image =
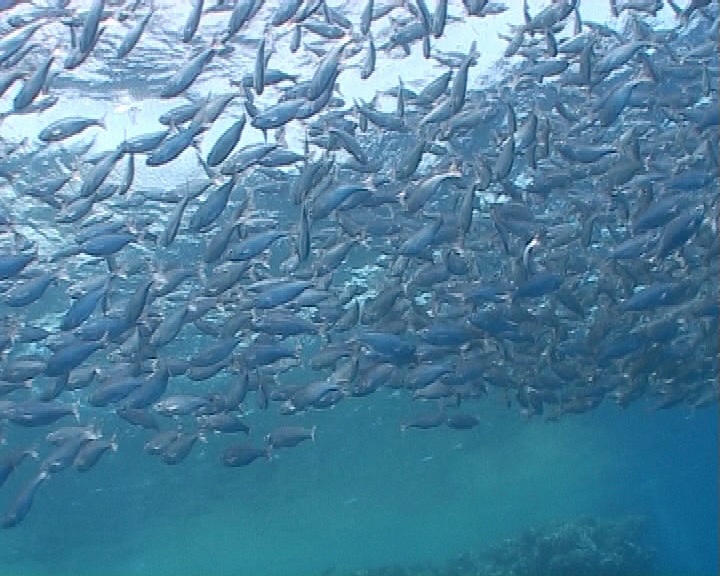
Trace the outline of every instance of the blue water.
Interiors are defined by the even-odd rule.
[[[523,420],[489,398],[477,407],[483,423],[471,432],[445,430],[399,432],[397,422],[411,407],[391,397],[372,404],[348,402],[312,418],[319,428],[316,441],[243,469],[227,469],[214,463],[218,450],[211,444],[195,451],[179,467],[170,467],[141,453],[141,433],[88,475],[68,474],[57,475],[39,492],[34,511],[18,529],[3,533],[2,573],[18,575],[151,574],[318,574],[331,567],[340,573],[392,564],[410,565],[427,561],[440,565],[464,553],[476,552],[526,529],[585,516],[612,518],[638,515],[646,518],[648,543],[656,550],[653,574],[708,576],[718,573],[718,420],[715,408],[694,412],[684,408],[652,413],[642,404],[623,410],[609,404],[589,414],[552,423]]]

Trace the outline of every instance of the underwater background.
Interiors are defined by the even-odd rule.
[[[195,450],[178,469],[144,455],[139,437],[94,471],[92,482],[79,475],[57,475],[51,489],[38,494],[37,513],[30,515],[18,530],[3,532],[3,574],[349,574],[390,566],[409,567],[427,564],[442,568],[464,555],[477,554],[528,529],[576,522],[586,517],[612,521],[633,517],[643,520],[638,542],[652,551],[652,560],[642,565],[643,575],[715,575],[718,557],[718,421],[715,409],[692,412],[682,408],[651,413],[640,405],[621,410],[612,405],[555,423],[523,420],[505,408],[486,401],[479,411],[481,426],[467,433],[448,429],[399,433],[396,422],[410,407],[386,397],[369,408],[346,403],[313,418],[319,429],[317,439],[273,460],[238,470],[211,465],[218,455],[208,447]]]
[[[688,372],[699,380],[674,382],[679,389],[713,388],[715,394],[660,408],[661,395],[639,398],[623,407],[610,394],[596,407],[578,414],[531,414],[513,394],[492,384],[485,393],[462,400],[462,409],[478,418],[472,429],[402,427],[424,408],[398,385],[384,386],[367,397],[350,395],[330,407],[282,415],[274,402],[264,411],[252,387],[242,410],[258,443],[277,427],[290,424],[314,430],[314,438],[243,467],[221,466],[224,442],[212,431],[203,432],[190,453],[175,467],[147,454],[144,447],[153,432],[122,423],[112,409],[87,406],[83,393],[63,392],[62,401],[79,402],[80,423],[100,426],[118,444],[90,472],[53,474],[39,489],[26,518],[14,528],[0,531],[0,575],[27,576],[60,575],[379,575],[426,574],[711,576],[719,574],[718,386],[706,368],[717,369],[717,311],[694,321],[706,325],[703,370]],[[50,93],[61,97],[56,106],[30,114],[4,114],[0,129],[3,147],[19,146],[3,157],[3,168],[16,176],[0,188],[3,213],[9,214],[3,233],[3,253],[16,251],[19,236],[32,238],[44,255],[66,247],[68,229],[55,225],[51,208],[22,195],[55,161],[73,171],[79,155],[86,161],[133,135],[160,129],[157,118],[171,106],[153,95],[178,66],[214,38],[212,25],[223,28],[229,8],[203,16],[202,39],[187,47],[176,37],[192,4],[167,2],[107,2],[109,27],[87,65],[53,78]],[[510,0],[496,18],[462,21],[463,4],[450,1],[448,10],[457,17],[438,44],[454,56],[468,54],[469,42],[480,37],[480,54],[471,74],[469,99],[488,87],[502,94],[518,77],[503,56],[506,42],[497,35],[523,19],[521,3]],[[181,190],[203,170],[191,153],[155,172],[138,160],[133,190],[117,211],[158,233],[174,203],[132,204],[146,190]],[[439,64],[424,64],[417,44],[407,60],[378,54],[378,70],[371,82],[359,82],[357,65],[350,66],[338,90],[347,101],[370,101],[380,90],[387,101],[400,73],[406,85],[418,90],[438,75]],[[252,71],[258,40],[266,29],[267,15],[280,4],[266,0],[263,14],[238,41],[232,71],[219,61],[192,86],[194,102],[229,89],[228,77]],[[50,287],[41,301],[22,309],[2,305],[6,337],[28,324],[52,327],[70,303],[63,285]],[[81,113],[103,119],[105,128],[73,147],[52,147],[36,142],[37,132],[52,121]],[[62,6],[62,16],[48,11],[43,47],[54,39],[66,43],[59,20],[86,13],[94,2],[19,4],[0,13],[4,36],[14,26],[7,19]],[[349,256],[333,280],[377,290],[385,273],[376,253],[365,252]],[[204,245],[183,227],[172,251],[152,254],[152,265],[202,267]],[[294,231],[299,210],[280,195],[257,196],[255,231],[267,220]],[[111,19],[126,11],[132,20],[151,9],[156,11],[136,50],[118,61],[111,56],[129,26]],[[47,428],[21,428],[0,417],[0,456],[17,447],[40,446]],[[22,489],[37,473],[37,465],[25,462],[0,487],[0,511],[8,508]],[[198,329],[172,342],[163,352],[174,359],[190,358],[209,345],[208,335]],[[141,241],[129,248],[129,275],[118,280],[118,293],[127,298],[137,277],[149,272],[132,266],[142,250],[156,249],[140,232]],[[172,390],[190,394],[224,390],[238,377],[228,369],[208,382],[187,382]],[[581,6],[584,17],[627,27],[632,11],[611,20],[608,3],[585,0]],[[272,55],[272,65],[302,76],[312,76],[315,60]],[[197,150],[203,157],[234,118],[225,118],[204,133]],[[637,12],[652,28],[685,23],[666,5],[657,17]],[[327,341],[299,336],[299,362],[304,365]],[[306,367],[279,374],[277,381],[288,387],[312,377]],[[276,276],[291,249],[269,251],[264,261]],[[357,22],[365,3],[327,1]],[[700,292],[718,302],[717,260],[710,254],[711,287]],[[302,151],[304,131],[292,125],[283,136],[290,147]],[[366,139],[386,143],[388,154],[398,153],[396,137],[379,130]],[[80,280],[87,270],[77,254],[70,254],[66,273]],[[717,193],[717,163],[702,191],[707,197]],[[263,142],[261,132],[246,129],[242,145]],[[116,357],[109,356],[97,365],[111,375]],[[494,128],[481,129],[473,137],[491,141]],[[49,378],[32,384],[32,393],[48,389]],[[199,286],[214,274],[208,269],[192,281]],[[717,151],[717,127],[710,128],[711,151]],[[0,99],[10,111],[15,88]],[[488,115],[494,125],[506,112],[495,110]],[[534,14],[551,2],[529,2]],[[0,400],[24,400],[21,389]],[[17,351],[8,344],[3,369]],[[710,67],[712,80],[717,80],[717,53]],[[708,280],[696,268],[687,277]],[[709,15],[717,19],[717,3],[710,3]],[[706,217],[704,233],[717,235]],[[708,101],[717,103],[716,81]],[[710,25],[702,23],[698,43]],[[502,361],[512,367],[512,353]]]

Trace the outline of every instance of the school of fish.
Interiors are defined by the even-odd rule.
[[[682,405],[689,411],[718,404],[718,5],[712,1],[609,0],[616,27],[585,20],[579,0],[550,1],[503,34],[504,60],[494,84],[476,88],[474,65],[488,39],[478,38],[466,53],[441,53],[434,44],[457,22],[493,18],[507,7],[483,0],[365,0],[353,12],[326,0],[238,0],[232,3],[195,0],[185,6],[186,21],[174,21],[167,53],[143,49],[155,26],[168,26],[161,9],[144,0],[33,3],[0,1],[0,100],[3,122],[40,117],[86,68],[111,74],[168,104],[155,126],[99,152],[88,135],[104,132],[107,119],[76,114],[45,124],[35,140],[0,140],[0,304],[2,311],[0,383],[0,521],[6,529],[23,522],[39,488],[51,490],[53,475],[108,466],[130,432],[144,429],[146,452],[173,466],[188,458],[199,441],[222,445],[221,465],[240,468],[316,437],[316,426],[299,426],[295,414],[329,409],[340,403],[371,402],[376,393],[411,399],[416,408],[396,429],[475,428],[479,404],[500,400],[527,416],[553,420],[594,409],[604,402],[625,406],[642,399],[652,411]],[[357,68],[364,83],[384,57],[400,63],[414,52],[444,70],[413,90],[402,83],[368,101],[338,89],[343,75]],[[15,494],[1,488],[20,466],[35,471]],[[283,69],[282,49],[307,58],[304,69]],[[197,90],[207,75],[226,80],[223,94]],[[173,172],[180,156],[196,166],[193,178],[176,178]],[[651,18],[662,9],[675,11],[674,26],[653,27]],[[205,135],[221,115],[229,126],[213,143]],[[144,186],[139,173],[152,174],[159,187]],[[250,65],[235,60],[250,49],[255,55]],[[259,134],[254,143],[240,145],[249,130]],[[253,432],[272,424],[265,438]]]

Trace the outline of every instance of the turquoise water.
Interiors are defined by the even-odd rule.
[[[428,561],[441,565],[463,553],[476,552],[529,528],[586,516],[612,519],[635,514],[647,518],[648,541],[656,550],[653,574],[711,575],[717,572],[718,494],[717,414],[714,409],[695,412],[683,409],[652,413],[640,405],[623,410],[609,406],[555,423],[524,421],[490,397],[477,405],[482,424],[466,433],[447,429],[399,432],[396,422],[408,413],[410,403],[386,396],[372,404],[347,402],[312,418],[318,427],[317,440],[242,469],[228,469],[217,464],[217,441],[194,451],[183,464],[172,468],[142,453],[142,433],[104,461],[90,475],[66,474],[56,476],[39,492],[33,513],[15,530],[3,533],[2,573],[18,575],[165,574],[319,574],[330,567],[341,573],[392,564],[408,565]]]

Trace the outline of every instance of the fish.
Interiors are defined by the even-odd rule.
[[[56,447],[40,464],[40,469],[41,473],[56,474],[72,465],[77,455],[84,445],[98,437],[92,433],[86,434],[78,434],[67,439]]]
[[[78,341],[74,341],[58,349],[48,358],[45,371],[45,375],[50,377],[63,375],[80,366],[95,352],[103,347],[103,343],[95,341],[86,342]]]
[[[446,419],[446,416],[443,409],[436,409],[438,410],[420,412],[410,417],[401,423],[400,427],[401,431],[405,431],[411,428],[420,429],[424,430],[438,427],[444,423]]]
[[[37,459],[38,455],[36,451],[31,449],[25,449],[12,453],[4,454],[0,460],[0,488],[5,483],[13,471],[29,456]]]
[[[236,184],[236,179],[233,176],[221,185],[213,189],[200,204],[192,215],[188,224],[189,229],[196,232],[208,229],[220,216],[226,207]]]
[[[77,405],[71,405],[60,402],[49,402],[28,400],[24,402],[15,402],[4,410],[5,416],[10,421],[16,424],[27,427],[44,426],[52,423],[66,416],[73,416],[77,419],[79,414]]]
[[[225,413],[218,413],[216,414],[202,415],[197,418],[197,422],[201,429],[206,428],[214,431],[228,433],[243,432],[241,433],[250,434],[250,427],[241,419],[233,414]]]
[[[93,1],[86,15],[82,25],[82,29],[80,37],[78,41],[78,48],[80,53],[88,53],[92,48],[97,37],[99,25],[105,9],[105,4],[104,0],[93,0]]]
[[[175,440],[179,437],[180,431],[176,429],[167,430],[158,432],[145,443],[144,448],[145,452],[151,455],[158,455]]]
[[[606,405],[648,401],[651,408],[694,412],[717,404],[718,254],[717,3],[700,0],[681,6],[649,0],[613,0],[607,22],[597,23],[578,0],[532,3],[366,0],[356,3],[241,0],[231,3],[194,0],[174,14],[162,3],[92,1],[41,6],[2,4],[0,95],[8,102],[0,117],[0,300],[4,305],[0,338],[0,420],[2,431],[1,483],[19,483],[16,501],[10,496],[2,525],[12,529],[32,514],[37,523],[109,482],[143,491],[143,479],[125,486],[127,467],[155,455],[168,465],[186,464],[167,473],[212,478],[212,467],[245,467],[260,459],[284,468],[284,448],[298,447],[297,459],[333,458],[331,438],[364,433],[356,425],[341,429],[348,409],[387,442],[412,428],[425,430],[402,438],[411,451],[431,435],[483,443],[484,406],[499,399],[510,417],[555,422]],[[93,469],[66,486],[47,482],[53,506],[33,497],[49,476]],[[498,39],[466,33],[513,13],[520,15]],[[312,453],[298,445],[315,438],[314,418],[324,431]],[[664,30],[658,22],[667,4],[678,19]],[[269,468],[247,469],[260,482]],[[43,457],[31,471],[36,450]]]
[[[313,284],[309,281],[303,280],[289,280],[287,281],[280,281],[259,292],[252,300],[252,306],[256,309],[262,310],[274,308],[287,303],[294,299]]]
[[[310,429],[301,427],[291,426],[284,426],[276,428],[265,437],[265,442],[267,446],[273,449],[290,447],[294,447],[306,440],[315,441],[316,431],[315,425]]]
[[[456,412],[448,415],[446,419],[446,425],[451,428],[458,430],[467,430],[475,427],[480,423],[479,419],[473,415],[460,412]]]
[[[182,39],[184,43],[188,43],[192,41],[200,23],[203,11],[204,4],[204,0],[194,0],[192,3],[190,13],[189,13],[183,28],[183,32]]]
[[[158,430],[160,429],[159,425],[153,414],[141,408],[133,408],[127,406],[116,409],[116,413],[124,420],[130,423],[147,429]]]
[[[10,254],[4,253],[0,255],[0,280],[6,280],[14,277],[24,270],[35,258],[35,255],[31,253],[22,253]]]
[[[71,137],[82,132],[88,128],[95,126],[105,128],[105,125],[102,119],[78,117],[71,117],[62,119],[52,123],[40,131],[38,138],[44,142],[57,142]]]
[[[259,3],[254,0],[241,0],[234,5],[234,7],[227,25],[226,35],[225,39],[226,41],[236,34],[251,18],[259,7]],[[257,9],[255,6],[257,3]]]
[[[15,97],[13,101],[13,109],[17,112],[28,109],[40,93],[47,81],[50,68],[54,61],[54,57],[50,56],[45,60],[43,64],[34,71],[32,75],[28,77]]]
[[[123,154],[123,150],[119,147],[105,154],[103,158],[94,165],[88,172],[84,179],[78,195],[83,198],[88,198],[98,191],[100,187],[105,181]]]
[[[160,414],[164,416],[172,416],[190,414],[208,405],[209,401],[206,397],[186,394],[182,395],[167,396],[153,404],[153,409]]]
[[[80,472],[85,472],[94,467],[103,455],[109,451],[116,452],[118,448],[118,444],[113,440],[107,440],[100,438],[90,440],[81,447],[77,453],[73,462],[74,468]]]
[[[175,159],[191,146],[200,131],[199,127],[192,125],[181,130],[164,140],[156,147],[155,147],[147,157],[145,162],[147,166],[160,166],[168,163]]]
[[[257,447],[247,443],[237,443],[226,447],[221,456],[221,461],[225,466],[232,467],[246,466],[260,458],[270,459],[270,450],[266,447]]]
[[[365,331],[359,334],[357,338],[358,342],[369,347],[369,349],[376,353],[385,361],[399,365],[406,364],[414,359],[416,352],[416,344],[409,339],[405,337],[386,332],[374,331]]]
[[[17,495],[14,500],[4,514],[0,523],[3,528],[11,528],[17,526],[26,516],[29,512],[33,504],[36,492],[49,476],[48,471],[42,471],[28,481]]]
[[[238,143],[246,123],[246,118],[244,114],[223,133],[217,140],[208,154],[206,161],[208,166],[215,167],[223,163]]]
[[[153,13],[152,9],[137,21],[134,27],[130,29],[117,49],[115,57],[119,59],[125,58],[135,47],[140,39]]]
[[[120,402],[124,399],[132,392],[142,386],[143,382],[142,378],[128,377],[112,381],[95,388],[88,397],[88,403],[93,406],[102,407]]]
[[[201,436],[199,432],[189,434],[181,433],[161,450],[160,456],[164,463],[171,465],[177,465],[187,458],[196,442]]]
[[[143,134],[123,140],[119,148],[122,154],[138,154],[150,152],[159,146],[162,141],[169,135],[169,129]]]
[[[201,73],[206,65],[212,60],[216,52],[216,48],[211,46],[203,49],[176,71],[174,75],[169,79],[160,93],[161,98],[171,98],[180,95],[192,85]]]
[[[78,327],[86,320],[87,320],[96,308],[99,302],[107,296],[108,285],[105,281],[94,288],[78,297],[64,315],[60,323],[60,330],[68,331]]]
[[[33,277],[22,283],[18,283],[6,293],[3,300],[6,305],[13,307],[24,307],[40,299],[49,287],[58,282],[58,275],[45,272]]]

